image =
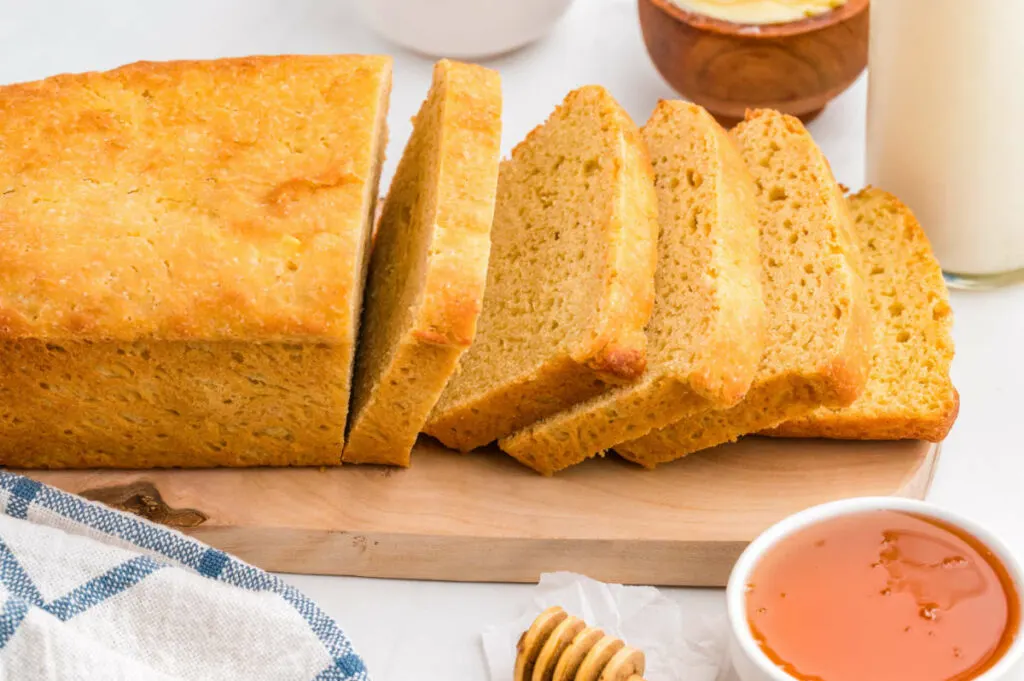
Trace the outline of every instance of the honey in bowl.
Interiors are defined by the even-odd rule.
[[[764,653],[794,679],[824,681],[968,681],[994,666],[1014,641],[1020,624],[1020,603],[1017,588],[1004,565],[985,544],[960,529],[933,518],[895,511],[872,511],[840,516],[814,524],[784,538],[762,557],[751,573],[746,592],[746,613],[751,632]]]

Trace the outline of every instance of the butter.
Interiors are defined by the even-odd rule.
[[[847,0],[669,0],[674,4],[685,10],[725,21],[742,24],[775,24],[796,21],[828,12],[845,4]]]

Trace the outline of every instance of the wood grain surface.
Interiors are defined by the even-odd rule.
[[[669,585],[724,585],[732,565],[746,544],[769,525],[799,510],[826,501],[861,495],[925,496],[938,458],[938,445],[921,442],[854,442],[753,438],[688,457],[649,472],[613,457],[592,460],[552,478],[541,477],[496,450],[459,455],[424,437],[417,445],[410,470],[351,465],[333,469],[254,469],[111,471],[26,471],[33,478],[166,523],[263,568],[283,572],[466,581],[534,582],[543,571],[570,570],[612,582]]]
[[[721,21],[683,10],[669,0],[639,0],[639,16],[647,49],[656,67],[675,90],[688,99],[705,107],[728,125],[742,119],[747,108],[773,108],[809,120],[818,114],[826,104],[852,84],[867,65],[869,26],[869,0],[851,0],[838,9],[823,15],[785,24],[753,26]]]

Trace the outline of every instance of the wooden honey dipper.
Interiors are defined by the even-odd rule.
[[[554,606],[542,612],[519,640],[513,681],[644,681],[645,658],[642,651],[627,646],[622,640],[607,635],[600,629],[587,626],[584,621],[568,614],[559,606]]]

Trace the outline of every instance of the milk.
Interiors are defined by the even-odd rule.
[[[871,6],[870,71],[868,115],[867,182],[898,195],[917,215],[944,270],[953,284],[998,283],[1024,277],[1024,0],[875,0]]]

